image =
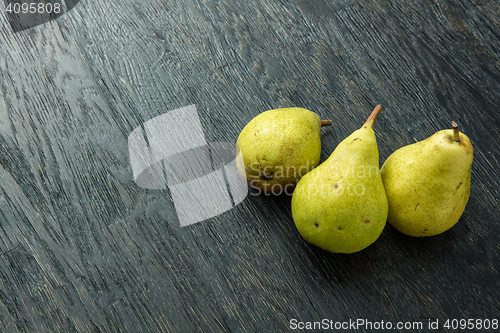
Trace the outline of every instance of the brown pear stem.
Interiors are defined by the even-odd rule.
[[[375,122],[377,117],[383,109],[381,105],[377,105],[372,112],[363,125],[363,127],[368,127],[373,128],[373,126]]]
[[[453,141],[458,142],[459,142],[459,129],[457,124],[453,121],[452,120],[453,134]]]
[[[332,121],[330,120],[321,120],[321,127],[327,126],[331,126],[332,125]]]

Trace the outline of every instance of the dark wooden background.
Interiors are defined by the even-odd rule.
[[[14,34],[0,4],[0,332],[288,332],[292,318],[302,321],[365,319],[372,321],[419,321],[457,319],[500,319],[499,145],[500,65],[500,6],[497,0],[436,0],[414,1],[376,0],[254,0],[250,1],[168,0],[81,0],[70,12],[43,25]],[[343,138],[359,127],[376,104],[385,106],[375,126],[382,163],[397,148],[423,139],[456,121],[475,146],[470,201],[458,225],[442,235],[424,239],[407,238],[388,225],[377,242],[365,250],[351,255],[329,254],[304,242],[294,227],[290,211],[290,197],[249,196],[238,207],[207,221],[181,229],[169,191],[145,190],[134,184],[126,140],[132,130],[157,115],[195,103],[208,141],[235,142],[244,125],[260,112],[277,107],[301,106],[332,120],[334,127],[323,129],[323,160]]]

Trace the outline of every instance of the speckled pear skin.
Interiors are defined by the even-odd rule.
[[[379,170],[379,157],[376,136],[372,129],[374,121],[355,131],[340,143],[328,159],[301,179],[294,190],[291,206],[294,223],[301,236],[308,242],[333,253],[354,253],[364,249],[376,241],[381,234],[385,226],[388,212],[388,205],[385,192]]]
[[[409,236],[420,237],[437,235],[451,228],[457,223],[464,211],[470,195],[471,168],[473,159],[473,147],[468,137],[462,133],[459,133],[459,142],[454,142],[453,137],[453,129],[440,131],[422,141],[400,148],[388,157],[381,169],[381,173],[389,204],[388,222],[401,232]]]
[[[304,108],[292,107],[275,109],[263,112],[251,120],[242,130],[237,141],[236,155],[236,161],[238,169],[251,186],[259,189],[266,193],[278,194],[287,193],[291,194],[294,187],[300,178],[319,164],[321,152],[321,120],[317,114]]]

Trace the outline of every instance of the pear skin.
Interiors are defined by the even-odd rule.
[[[294,187],[300,178],[319,164],[321,152],[321,127],[331,125],[330,121],[326,120],[322,121],[316,113],[303,108],[292,107],[275,109],[263,112],[251,120],[242,130],[237,141],[236,154],[236,162],[239,171],[251,186],[267,194],[273,194],[292,193]]]
[[[385,227],[388,211],[388,203],[379,170],[379,157],[377,144],[373,126],[382,106],[377,106],[363,126],[354,132],[340,143],[328,159],[301,179],[294,190],[291,206],[294,223],[301,236],[308,242],[328,251],[336,253],[353,253],[361,250],[372,244],[380,235]]]
[[[451,228],[457,223],[464,211],[470,195],[470,189],[471,169],[473,157],[473,147],[468,137],[459,131],[457,125],[453,123],[455,129],[443,130],[422,141],[400,148],[388,157],[381,169],[381,173],[389,204],[388,222],[401,232],[409,236],[420,237],[437,235]]]

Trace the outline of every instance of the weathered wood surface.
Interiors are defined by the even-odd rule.
[[[0,39],[0,332],[101,332],[118,331],[149,332],[287,332],[292,318],[302,321],[365,319],[373,321],[422,321],[425,328],[428,320],[500,318],[500,283],[499,206],[500,4],[496,0],[356,1],[349,0],[243,1],[142,1],[119,0],[113,1],[81,1],[72,11],[54,21],[17,33],[12,32],[2,8]],[[145,190],[133,183],[126,139],[133,129],[155,116],[192,103],[197,105],[207,140],[234,142],[243,126],[258,113],[276,107],[303,106],[333,120],[334,127],[323,129],[323,160],[349,132],[358,128],[376,103],[385,107],[376,124],[381,163],[397,148],[424,138],[456,121],[475,146],[471,198],[461,221],[450,231],[430,239],[409,239],[388,225],[379,240],[369,248],[353,255],[331,255],[305,243],[295,230],[289,209],[290,197],[250,196],[234,209],[209,220],[181,229],[169,191]]]

